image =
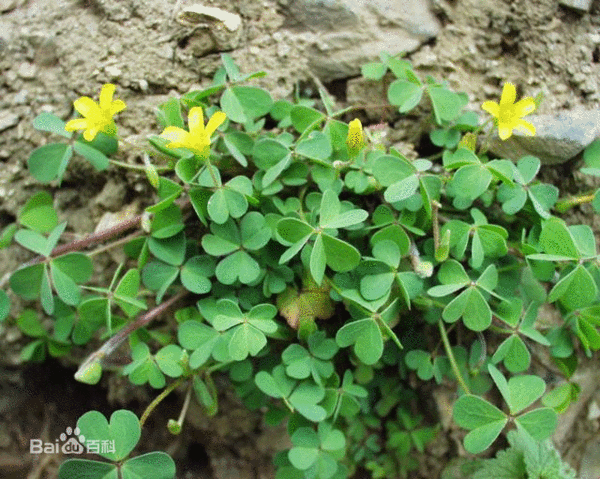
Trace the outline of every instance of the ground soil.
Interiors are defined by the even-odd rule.
[[[68,119],[74,98],[95,93],[101,83],[114,82],[129,108],[119,117],[120,133],[134,142],[157,130],[153,109],[167,98],[207,84],[220,62],[217,51],[199,55],[174,19],[175,0],[2,0],[0,6],[7,11],[0,16],[0,111],[18,115],[18,122],[0,133],[0,228],[14,220],[21,205],[41,187],[28,173],[25,162],[32,150],[48,141],[48,136],[32,129],[31,120],[44,109]],[[597,109],[600,98],[600,2],[594,1],[590,13],[583,14],[559,5],[558,0],[434,0],[432,6],[444,26],[436,39],[408,56],[420,73],[446,79],[454,89],[468,93],[473,109],[486,99],[496,98],[504,81],[514,82],[522,95],[546,94],[540,112],[544,113],[581,105]],[[41,365],[23,365],[18,354],[27,340],[11,325],[0,326],[0,477],[12,478],[53,478],[62,457],[54,455],[31,456],[27,451],[30,437],[55,439],[84,412],[93,408],[107,413],[122,406],[140,413],[153,396],[151,390],[133,387],[118,377],[104,378],[99,387],[89,387],[72,381],[74,365],[52,359]],[[257,413],[247,412],[230,391],[225,391],[218,416],[210,419],[195,409],[193,421],[182,436],[172,437],[165,430],[167,417],[177,417],[182,394],[170,397],[144,433],[142,450],[165,449],[178,461],[178,478],[273,478],[270,459],[286,440],[282,430],[265,427]],[[275,0],[240,0],[233,2],[218,0],[211,4],[233,9],[243,17],[245,28],[238,46],[230,53],[244,72],[264,70],[268,75],[254,82],[268,89],[275,98],[289,98],[295,90],[305,94],[316,91],[315,80],[309,71],[306,46],[287,34],[281,8]],[[107,212],[119,212],[127,207],[140,211],[151,192],[144,177],[114,169],[100,174],[83,162],[72,161],[61,187],[48,186],[61,217],[69,220],[68,234],[75,236],[90,232]],[[362,112],[363,118],[389,125],[389,142],[400,142],[418,154],[428,147],[418,117],[403,118],[382,110]],[[447,428],[420,459],[422,467],[413,477],[437,478],[441,469],[459,450],[456,432]],[[585,405],[559,447],[575,467],[587,442],[598,434],[598,421],[588,421]],[[358,104],[370,104],[380,96],[380,87],[367,85],[349,92],[350,77],[325,85],[344,107],[347,98]],[[14,247],[0,252],[0,278],[28,259],[27,253]],[[586,186],[567,167],[543,173],[561,187],[568,181],[574,190]],[[437,413],[444,419],[444,403],[449,402],[448,393],[441,390],[434,394]],[[577,221],[599,227],[589,208],[576,211]],[[97,274],[110,275],[114,262],[107,256],[96,263]],[[122,161],[139,161],[133,152]]]

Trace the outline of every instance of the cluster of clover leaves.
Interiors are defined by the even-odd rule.
[[[552,436],[559,414],[577,398],[579,387],[572,379],[580,350],[589,355],[600,348],[599,268],[594,235],[587,225],[570,226],[552,213],[560,194],[556,187],[536,181],[541,161],[529,155],[516,162],[491,158],[477,149],[477,136],[482,130],[477,113],[464,111],[468,98],[429,77],[421,81],[407,61],[383,53],[380,62],[364,65],[363,76],[374,81],[391,77],[387,99],[403,114],[419,105],[431,111],[430,140],[441,152],[430,159],[409,160],[394,148],[386,148],[362,130],[359,121],[343,122],[350,109],[338,110],[326,91],[320,91],[321,112],[314,99],[274,100],[266,90],[244,84],[263,73],[243,75],[226,54],[210,88],[170,99],[157,109],[161,127],[186,128],[185,111],[200,107],[210,116],[220,110],[227,116],[210,141],[210,154],[199,156],[185,147],[171,148],[165,136],[151,136],[143,165],[124,164],[110,158],[119,150],[117,138],[99,132],[91,142],[66,130],[64,121],[47,112],[35,118],[34,127],[66,138],[34,150],[28,162],[30,172],[40,183],[60,183],[74,152],[102,171],[112,164],[145,172],[157,195],[145,212],[79,242],[59,244],[68,222],[60,220],[46,191],[33,195],[0,237],[2,247],[14,242],[39,255],[9,276],[10,289],[24,300],[40,300],[41,309],[26,308],[12,315],[9,295],[0,289],[0,320],[11,320],[32,341],[22,349],[23,361],[71,355],[84,345],[107,341],[79,367],[76,378],[96,385],[112,353],[126,338],[132,361],[120,370],[133,383],[163,390],[139,419],[132,413],[117,411],[109,423],[100,413],[89,412],[77,424],[86,437],[117,441],[115,451],[102,455],[112,463],[73,459],[62,464],[59,477],[174,477],[175,469],[167,455],[152,453],[128,459],[139,438],[140,425],[166,395],[178,387],[187,392],[181,416],[167,424],[172,433],[180,433],[190,398],[194,396],[212,414],[218,414],[218,393],[212,376],[225,373],[248,408],[264,410],[268,424],[286,423],[292,446],[274,457],[278,478],[342,479],[363,467],[378,479],[405,476],[418,465],[411,450],[423,451],[440,427],[416,414],[423,389],[411,387],[415,380],[456,385],[453,421],[469,432],[464,439],[465,450],[474,454],[487,450],[504,430],[517,428],[521,444],[540,444]],[[122,246],[128,259],[117,267],[109,286],[93,285],[93,255],[111,245],[87,252],[77,251],[133,229],[133,234],[112,244]],[[531,351],[544,347],[564,377],[552,389],[531,370]],[[599,176],[600,147],[594,143],[586,152],[586,173]],[[560,322],[541,322],[539,311],[545,302],[560,311]],[[587,198],[599,210],[597,194]]]

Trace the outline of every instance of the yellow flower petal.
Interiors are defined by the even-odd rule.
[[[188,123],[190,132],[195,134],[202,133],[205,131],[204,125],[204,116],[202,107],[194,107],[189,111],[188,118]]]
[[[534,136],[536,132],[535,126],[529,122],[528,122],[524,120],[518,120],[516,125],[515,128],[517,128],[527,135],[532,136]]]
[[[76,111],[85,117],[90,117],[94,116],[101,115],[101,111],[97,104],[90,98],[86,96],[83,96],[74,101],[74,107]]]
[[[487,101],[482,104],[481,108],[485,111],[489,113],[493,116],[497,118],[499,115],[499,105],[496,103],[491,101]]]
[[[206,126],[205,131],[208,138],[212,135],[219,126],[224,122],[226,118],[226,114],[221,111],[216,111],[209,120]]]
[[[96,128],[91,128],[84,131],[83,134],[84,139],[89,142],[93,141],[100,129]]]
[[[512,129],[511,125],[504,124],[500,123],[498,126],[498,133],[501,140],[505,140],[511,137],[512,135]]]
[[[531,113],[535,110],[536,106],[534,99],[530,97],[526,97],[514,104],[515,110],[515,114],[520,117],[525,116]]]
[[[127,106],[125,102],[121,100],[116,100],[112,102],[108,111],[109,111],[111,116],[113,116],[126,108]]]
[[[172,142],[166,146],[173,148],[177,148],[183,146],[189,142],[190,133],[178,127],[169,126],[162,132],[160,136]]]
[[[116,88],[114,84],[104,84],[101,90],[99,97],[99,103],[100,109],[105,110],[110,109],[111,104],[115,90]]]
[[[66,131],[74,131],[78,130],[87,129],[88,125],[88,120],[84,118],[79,118],[68,121],[64,127]]]
[[[356,155],[360,149],[364,146],[364,139],[363,134],[362,125],[359,119],[353,119],[349,124],[348,132],[347,136],[346,141],[347,146],[351,155]]]
[[[516,90],[515,86],[511,83],[507,83],[504,84],[500,102],[500,107],[506,106],[514,104],[516,97]]]

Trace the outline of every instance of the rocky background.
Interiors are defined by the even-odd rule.
[[[498,99],[503,81],[516,83],[520,95],[545,95],[536,123],[541,134],[534,146],[517,142],[519,148],[547,151],[545,179],[577,192],[590,186],[572,170],[580,150],[600,134],[598,107],[600,98],[600,1],[592,0],[218,0],[201,3],[186,0],[0,0],[0,229],[12,221],[28,197],[43,188],[27,174],[26,161],[32,150],[48,141],[47,136],[32,129],[31,120],[42,111],[50,111],[67,120],[73,114],[72,101],[82,95],[96,96],[102,83],[115,82],[118,94],[129,106],[119,117],[120,134],[135,142],[158,130],[153,109],[166,98],[208,85],[220,62],[220,52],[228,52],[244,72],[263,70],[268,74],[254,83],[269,90],[274,98],[289,98],[294,94],[314,96],[322,85],[343,105],[365,106],[358,114],[366,124],[384,123],[387,141],[417,156],[426,146],[422,119],[418,113],[400,118],[393,109],[374,107],[385,103],[385,85],[360,78],[360,65],[378,59],[379,52],[405,53],[420,74],[447,80],[453,89],[467,92],[474,110],[486,99]],[[103,379],[102,390],[72,383],[69,365],[50,362],[38,367],[20,365],[17,354],[26,341],[16,329],[0,325],[0,477],[52,478],[61,457],[33,457],[27,453],[30,437],[56,438],[84,412],[95,407],[105,412],[124,406],[141,410],[152,397],[144,390],[131,391],[125,379]],[[196,410],[186,434],[176,438],[168,437],[161,419],[179,414],[180,400],[174,396],[164,404],[164,416],[150,420],[145,444],[169,451],[178,461],[179,478],[272,478],[270,458],[283,444],[283,431],[267,428],[226,392],[219,415],[209,420]],[[57,210],[69,221],[68,233],[74,236],[92,231],[107,214],[144,208],[138,198],[151,194],[146,179],[115,169],[100,174],[76,159],[70,165],[61,188],[44,186],[55,197]],[[600,395],[590,379],[587,399],[563,427],[559,447],[575,467],[585,467],[598,440]],[[454,431],[447,429],[421,459],[421,477],[438,477],[439,471],[460,449]],[[0,251],[0,279],[28,258],[22,250]],[[573,221],[586,222],[600,232],[600,224],[588,208],[574,212]],[[230,13],[226,25],[202,13],[202,7],[219,7]],[[435,394],[436,414],[448,419],[444,391]],[[123,152],[123,161],[138,161],[134,153]],[[77,399],[82,404],[65,404],[65,397]],[[99,273],[111,262],[97,264]]]

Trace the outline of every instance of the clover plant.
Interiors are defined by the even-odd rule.
[[[389,76],[388,100],[402,115],[419,106],[430,113],[429,136],[436,151],[428,158],[411,159],[364,130],[352,107],[340,110],[326,91],[320,90],[320,101],[276,99],[250,82],[264,73],[242,74],[226,53],[210,87],[167,100],[156,111],[163,133],[151,136],[137,163],[115,160],[121,142],[114,117],[127,105],[113,98],[115,86],[104,85],[99,104],[85,96],[74,103],[82,117],[66,122],[45,111],[34,120],[34,126],[58,139],[31,152],[28,169],[41,184],[60,184],[75,153],[99,170],[122,167],[146,176],[155,194],[141,214],[69,244],[64,235],[69,225],[54,208],[52,196],[41,187],[22,207],[17,222],[3,229],[0,246],[16,243],[37,255],[10,275],[0,291],[0,320],[13,323],[31,340],[22,350],[22,360],[42,361],[47,354],[58,357],[98,349],[80,364],[76,379],[96,385],[111,353],[126,340],[130,362],[119,370],[135,386],[147,384],[158,393],[139,420],[131,411],[116,411],[109,422],[94,410],[81,417],[77,426],[88,439],[116,440],[116,451],[102,455],[112,463],[72,459],[62,465],[59,477],[175,477],[174,464],[166,454],[152,453],[130,458],[146,419],[166,395],[178,388],[188,391],[179,418],[168,421],[170,432],[181,433],[191,395],[212,415],[218,414],[219,393],[213,376],[225,374],[248,408],[264,410],[269,424],[286,424],[292,447],[275,456],[276,478],[339,479],[350,476],[360,467],[381,478],[408,477],[418,465],[411,450],[423,451],[441,429],[430,416],[417,414],[431,383],[453,388],[453,421],[464,430],[464,448],[474,455],[499,446],[495,439],[506,432],[512,447],[474,472],[475,479],[510,459],[517,478],[540,466],[536,454],[556,455],[548,446],[559,415],[578,397],[579,387],[573,378],[579,356],[600,350],[599,262],[593,230],[587,225],[568,224],[559,215],[573,206],[587,202],[600,211],[598,191],[571,198],[539,180],[541,160],[529,155],[515,163],[487,154],[487,139],[497,129],[504,140],[516,129],[535,135],[533,126],[521,118],[537,107],[532,97],[516,101],[515,86],[506,82],[499,104],[488,100],[482,108],[493,116],[486,120],[467,110],[467,96],[430,77],[420,78],[408,61],[387,54],[362,68],[363,75],[374,82]],[[126,260],[117,266],[108,285],[94,276],[94,255],[109,248],[123,248]],[[565,376],[553,386],[532,371],[532,356],[542,350]],[[583,174],[600,175],[600,143],[596,142],[585,151]],[[18,310],[15,296],[41,304]],[[556,310],[559,321],[547,321],[542,306]]]

